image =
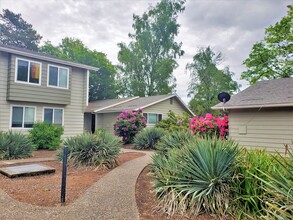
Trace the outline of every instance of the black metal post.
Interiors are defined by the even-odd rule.
[[[63,158],[62,171],[62,175],[61,192],[61,203],[64,203],[65,202],[66,188],[66,180],[67,164],[67,146],[64,146],[63,153]]]

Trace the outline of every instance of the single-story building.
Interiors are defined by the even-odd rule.
[[[140,108],[142,108],[144,114],[147,119],[147,126],[154,126],[156,122],[157,122],[167,117],[168,110],[172,110],[176,114],[181,115],[185,112],[193,116],[193,113],[176,94],[166,94],[168,95],[163,95],[144,97],[135,96],[137,97],[101,100],[89,103],[85,111],[84,122],[84,130],[93,132],[98,129],[105,129],[107,132],[112,133],[114,132],[114,125],[116,117],[124,110],[131,110],[136,111]]]
[[[279,151],[284,153],[285,145],[292,146],[293,134],[293,78],[284,78],[274,80],[260,81],[237,94],[231,97],[231,100],[223,105],[228,112],[229,118],[229,137],[235,140],[239,141],[240,145],[250,148],[255,147],[265,148],[271,152]],[[223,108],[222,103],[218,104],[211,109],[220,110]]]

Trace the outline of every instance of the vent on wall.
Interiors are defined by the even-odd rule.
[[[174,104],[173,103],[173,98],[170,98],[170,105]]]

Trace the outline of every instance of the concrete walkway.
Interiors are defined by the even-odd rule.
[[[139,220],[139,215],[135,199],[135,186],[137,178],[144,167],[151,162],[151,157],[152,152],[148,152],[124,149],[123,152],[143,152],[147,155],[127,162],[116,168],[107,174],[89,188],[84,195],[80,197],[73,203],[67,206],[61,207],[54,207],[52,208],[35,206],[17,201],[8,196],[8,195],[0,189],[0,219],[19,220],[29,219],[44,220],[60,219],[64,220],[68,219],[73,220],[73,219],[108,220],[112,219],[119,220]]]

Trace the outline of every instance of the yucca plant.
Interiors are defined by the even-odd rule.
[[[31,156],[32,154],[33,149],[32,144],[29,139],[27,135],[23,134],[24,133],[16,132],[9,131],[7,132],[1,132],[0,135],[0,159],[13,159],[26,158]]]
[[[68,148],[68,163],[74,166],[93,166],[101,168],[114,168],[117,164],[117,156],[119,155],[120,149],[119,139],[114,136],[104,132],[102,132],[97,134],[93,134],[87,133],[73,137],[70,137],[65,140],[64,143]],[[62,150],[60,150],[58,154],[58,158],[61,159],[62,157]]]
[[[222,216],[226,215],[230,203],[231,191],[230,186],[235,170],[235,166],[236,158],[239,152],[238,145],[235,141],[228,141],[206,138],[208,139],[198,139],[188,143],[181,149],[171,149],[168,153],[168,157],[157,155],[153,157],[153,177],[155,181],[154,189],[159,200],[158,207],[161,210],[171,215],[177,212],[192,215],[198,215],[201,211],[212,214],[216,214]]]
[[[235,209],[234,215],[235,213],[239,219],[250,218],[257,218],[262,215],[266,212],[265,196],[264,183],[259,179],[254,176],[256,176],[267,180],[267,179],[263,172],[268,173],[274,173],[276,170],[276,166],[275,168],[276,161],[273,156],[264,150],[243,150],[238,158],[236,174],[233,180],[234,203]]]
[[[264,171],[260,170],[259,171],[262,175],[262,177],[256,176],[255,177],[264,183],[263,190],[267,192],[266,195],[266,204],[267,206],[265,218],[268,219],[277,219],[282,220],[293,219],[293,153],[289,152],[289,157],[284,157],[279,154],[273,158],[278,162],[274,165],[275,169],[275,173],[268,173]]]
[[[147,128],[145,129],[137,135],[135,137],[133,143],[134,144],[134,148],[139,149],[156,149],[156,146],[158,142],[166,133],[163,129],[154,127],[150,128]]]
[[[162,155],[166,155],[169,150],[175,148],[181,148],[186,143],[192,140],[193,139],[195,139],[195,137],[191,132],[191,131],[186,129],[186,130],[172,132],[167,134],[163,137],[161,138],[156,147],[157,152]]]

